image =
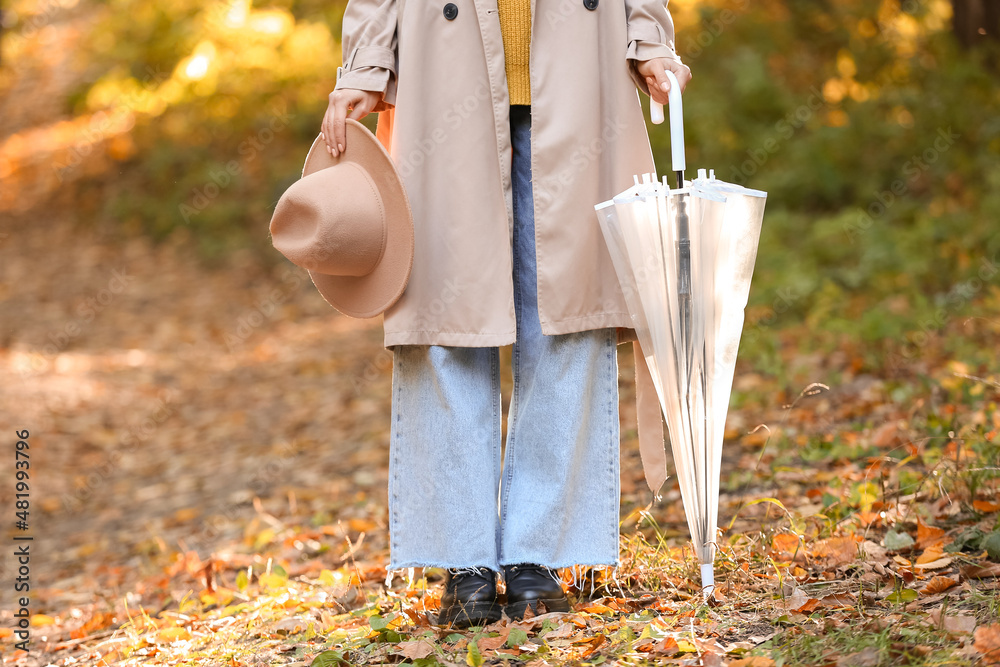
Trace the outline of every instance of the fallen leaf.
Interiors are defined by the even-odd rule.
[[[904,532],[899,532],[891,530],[886,533],[883,544],[886,549],[892,551],[903,549],[912,546],[915,540],[908,534]]]
[[[982,579],[992,577],[1000,576],[1000,564],[993,563],[989,563],[984,565],[971,565],[961,568],[961,575],[970,579]]]
[[[791,560],[799,549],[800,540],[797,535],[786,533],[778,533],[773,537],[771,549],[774,554]]]
[[[838,658],[836,663],[837,667],[875,667],[881,663],[881,653],[876,647],[867,647],[861,651]]]
[[[724,667],[724,663],[719,654],[710,651],[706,651],[701,655],[702,665],[704,667]]]
[[[769,658],[760,656],[751,656],[753,657],[739,659],[728,663],[728,667],[774,667],[775,664],[773,660]]]
[[[942,607],[930,610],[928,614],[929,618],[933,625],[943,630],[952,634],[968,634],[973,632],[976,627],[976,620],[974,616],[954,615],[946,615],[942,616]]]
[[[982,626],[976,629],[974,635],[974,647],[981,655],[981,661],[987,665],[995,665],[1000,664],[1000,624],[993,624],[988,626]]]
[[[919,548],[926,548],[935,545],[943,545],[944,541],[945,531],[940,528],[925,525],[918,518],[918,525],[916,545]]]
[[[654,645],[651,652],[657,653],[663,655],[674,655],[680,652],[679,646],[676,640],[672,637],[665,637],[664,639]]]
[[[39,613],[32,616],[30,623],[33,626],[42,626],[54,624],[57,621],[54,617],[44,614]]]
[[[944,553],[942,547],[937,545],[926,548],[923,552],[916,560],[916,564],[929,563],[938,560],[943,557]]]
[[[982,548],[986,550],[990,560],[996,561],[1000,561],[1000,532],[995,531],[985,536],[982,542]]]
[[[278,621],[271,626],[271,630],[281,633],[288,634],[294,634],[306,631],[313,619],[306,617],[287,617]]]
[[[929,562],[914,564],[914,569],[930,570],[939,569],[949,566],[953,561],[950,556]]]
[[[574,642],[579,643],[588,644],[589,646],[583,653],[581,657],[586,658],[592,654],[601,646],[606,642],[606,638],[604,634],[598,634],[594,637],[590,638],[583,642]]]
[[[504,645],[511,631],[512,627],[508,627],[501,630],[499,635],[496,637],[484,637],[478,640],[477,643],[480,650],[495,650]]]
[[[600,615],[613,614],[617,613],[614,610],[607,606],[602,604],[595,604],[583,608],[582,611],[588,613]]]
[[[872,442],[876,447],[884,448],[897,442],[899,429],[896,422],[888,422],[879,427],[872,435]]]
[[[166,643],[190,639],[192,637],[186,628],[177,626],[161,629],[157,635],[157,640]]]
[[[985,513],[991,513],[1000,510],[1000,503],[982,500],[976,500],[972,503],[975,510]]]
[[[551,639],[571,637],[577,630],[576,624],[569,622],[565,622],[555,629],[545,634],[544,636],[546,640]]]
[[[828,567],[834,567],[838,565],[853,562],[856,558],[858,554],[858,544],[853,537],[834,537],[822,540],[816,543],[811,552],[815,558],[823,559]]]
[[[818,601],[820,606],[838,608],[851,607],[855,604],[855,600],[854,596],[848,593],[838,593],[825,596]]]
[[[935,576],[921,589],[921,593],[928,595],[932,595],[940,593],[951,588],[959,583],[958,579],[954,579],[946,576]]]
[[[784,607],[786,611],[795,611],[802,608],[812,599],[803,589],[796,587],[791,594],[784,599]]]
[[[861,550],[869,559],[880,562],[885,560],[887,557],[887,548],[879,545],[871,540],[866,540],[861,543]]]
[[[434,652],[435,648],[433,644],[425,639],[403,642],[399,644],[397,653],[409,659],[414,660],[421,659],[426,657]]]

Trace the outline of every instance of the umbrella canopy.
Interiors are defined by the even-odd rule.
[[[714,586],[714,561],[723,437],[743,321],[756,254],[766,193],[719,181],[702,169],[694,182],[684,182],[683,122],[679,85],[668,70],[671,81],[670,106],[673,169],[677,173],[678,187],[673,189],[650,173],[636,178],[634,187],[595,207],[668,428],[671,449],[693,544],[700,560],[703,590],[707,596]],[[657,115],[654,103],[653,117],[662,120],[662,108]]]

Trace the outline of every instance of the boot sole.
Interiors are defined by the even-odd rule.
[[[440,611],[437,617],[437,624],[442,626],[451,625],[456,628],[474,625],[483,625],[500,620],[502,616],[502,609],[496,602],[478,601],[454,605]]]
[[[504,610],[507,616],[514,620],[520,620],[524,617],[526,610],[530,608],[533,614],[537,615],[541,613],[558,612],[569,612],[570,608],[569,601],[565,598],[559,598],[555,599],[542,599],[528,600],[506,604]],[[546,608],[544,612],[539,612],[539,603]]]

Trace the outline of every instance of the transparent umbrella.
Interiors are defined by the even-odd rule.
[[[693,182],[684,181],[683,121],[679,84],[668,70],[671,81],[670,110],[672,160],[678,187],[673,189],[650,173],[635,177],[635,186],[595,207],[668,428],[671,449],[693,544],[700,560],[703,591],[707,597],[714,587],[714,563],[723,437],[743,321],[756,254],[766,193],[719,181],[702,170]],[[662,121],[662,110],[653,105],[653,119]]]

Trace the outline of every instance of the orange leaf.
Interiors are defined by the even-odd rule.
[[[976,629],[974,636],[974,647],[981,655],[982,662],[987,665],[995,665],[1000,664],[1000,624],[993,624],[988,626],[982,626]]]
[[[791,559],[798,549],[799,543],[799,539],[797,535],[785,533],[779,533],[774,536],[772,540],[772,551],[776,554],[784,555]]]
[[[665,655],[673,655],[680,652],[679,645],[673,637],[666,637],[653,647],[652,651],[658,653]]]
[[[793,611],[804,614],[810,613],[816,609],[820,604],[820,600],[815,598],[809,598],[806,603],[801,606]]]
[[[586,649],[582,655],[583,658],[587,657],[593,653],[606,642],[606,638],[604,634],[599,634],[589,640],[589,648]]]
[[[945,532],[944,530],[936,527],[924,525],[918,518],[918,526],[916,546],[919,548],[925,548],[936,545],[943,545]]]
[[[840,608],[849,607],[854,605],[855,601],[854,597],[848,593],[841,593],[824,596],[819,602],[824,607]]]
[[[852,537],[834,537],[819,541],[812,549],[812,555],[817,558],[825,559],[828,566],[835,566],[841,564],[853,562],[856,559],[858,551],[856,540]]]
[[[190,639],[191,636],[187,629],[183,627],[176,626],[161,629],[158,634],[158,641],[163,642],[171,642]]]
[[[944,576],[934,576],[921,590],[921,592],[928,595],[933,595],[945,591],[959,583],[959,580]]]
[[[502,629],[497,637],[485,637],[478,640],[477,645],[480,650],[495,650],[502,646],[506,642],[512,628],[509,626]]]
[[[752,656],[752,657],[735,660],[728,663],[729,667],[772,667],[775,665],[774,661],[769,658],[760,656]]]
[[[929,563],[941,559],[944,554],[943,550],[939,544],[928,548],[917,558],[916,563],[917,564]]]
[[[1000,510],[1000,503],[996,503],[982,500],[974,500],[973,505],[974,509],[981,512],[988,513],[995,512]]]
[[[862,525],[867,527],[880,522],[881,520],[881,514],[877,512],[872,512],[860,511],[855,515]]]
[[[600,615],[609,614],[613,614],[616,612],[609,607],[601,604],[597,604],[589,606],[583,608],[582,611],[589,613]]]
[[[13,636],[13,629],[6,627],[0,627],[0,638],[5,638]]]

